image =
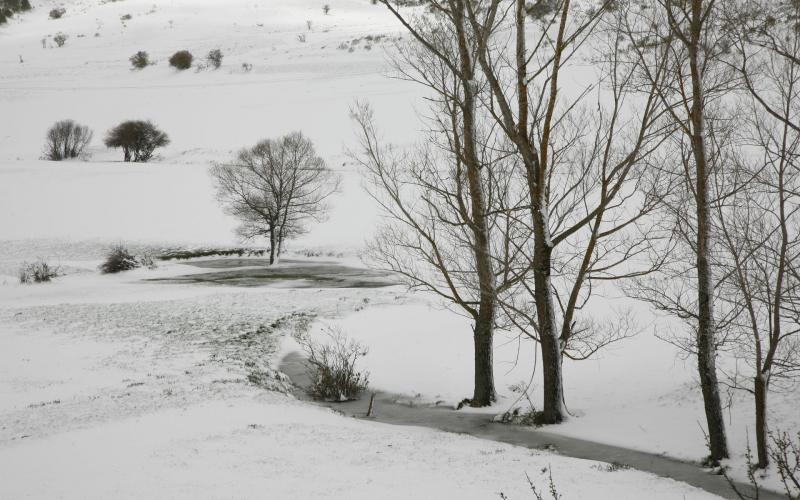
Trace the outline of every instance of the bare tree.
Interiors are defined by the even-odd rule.
[[[493,248],[492,233],[497,215],[498,197],[496,175],[500,168],[498,154],[492,149],[493,131],[482,130],[478,95],[482,90],[481,77],[474,63],[475,35],[466,18],[466,3],[461,0],[448,0],[445,7],[429,17],[410,19],[400,18],[414,34],[414,43],[398,51],[396,65],[402,76],[426,86],[432,91],[429,142],[413,154],[395,156],[380,143],[368,109],[363,107],[355,113],[359,129],[361,152],[355,156],[368,172],[374,187],[373,194],[394,222],[386,226],[372,249],[377,261],[406,277],[411,287],[430,290],[455,305],[474,320],[474,389],[470,405],[487,406],[495,400],[493,368],[493,338],[498,306],[498,273],[509,270],[495,262],[497,249]],[[397,13],[390,3],[384,4]]]
[[[479,4],[467,2],[469,24],[478,36],[476,58],[491,92],[483,105],[510,143],[523,169],[532,246],[527,242],[517,244],[527,250],[526,272],[532,279],[519,280],[519,289],[533,300],[527,308],[504,301],[504,308],[523,319],[515,323],[540,344],[543,370],[543,423],[557,423],[566,418],[561,362],[567,356],[582,360],[603,346],[631,333],[626,328],[608,329],[578,315],[590,299],[594,284],[649,272],[649,268],[633,269],[630,263],[652,247],[650,239],[634,229],[654,210],[658,200],[649,194],[642,175],[647,158],[664,138],[655,128],[661,111],[652,87],[648,97],[633,104],[630,100],[633,82],[631,68],[621,64],[617,35],[600,27],[604,23],[616,24],[610,2],[601,4],[599,9],[576,8],[567,0],[527,5],[524,1],[506,2],[494,0]],[[605,72],[576,92],[564,92],[559,83],[559,77],[581,69],[572,64],[588,40],[609,44],[598,58]],[[587,97],[596,94],[599,98],[590,109]]]
[[[472,97],[473,115],[502,138],[493,145],[523,168],[488,168],[494,178],[510,176],[494,185],[513,186],[503,190],[505,196],[494,195],[487,212],[504,213],[500,251],[492,254],[496,271],[504,270],[494,285],[507,320],[540,343],[544,370],[544,422],[556,423],[565,418],[561,364],[565,354],[581,360],[603,346],[628,334],[628,329],[608,329],[576,316],[592,295],[592,283],[648,272],[644,269],[631,270],[630,263],[651,248],[649,238],[634,230],[658,203],[644,188],[641,168],[664,135],[653,131],[660,112],[655,94],[634,106],[629,101],[632,69],[621,66],[614,43],[601,62],[609,69],[601,77],[607,84],[605,95],[610,97],[614,105],[589,108],[585,98],[601,86],[592,84],[557,105],[561,96],[558,80],[559,73],[598,26],[605,9],[575,13],[569,2],[549,2],[531,10],[521,1],[513,3],[489,0],[479,2],[429,1],[427,24],[388,1],[381,2],[396,16],[425,50],[449,66],[457,76],[460,69],[430,34],[449,34],[457,41],[460,30],[468,33],[469,48],[459,60],[471,69],[462,87],[480,89]],[[535,47],[528,49],[526,32],[535,31]],[[423,83],[436,90],[437,82],[429,78]],[[632,118],[623,115],[636,109]]]
[[[92,139],[93,133],[88,126],[81,125],[72,120],[64,120],[56,123],[47,131],[46,142],[44,153],[44,158],[53,161],[58,161],[81,157],[84,153],[86,148]]]
[[[281,255],[284,241],[304,233],[307,221],[322,221],[328,209],[327,199],[339,189],[340,177],[327,167],[323,159],[317,156],[313,143],[300,132],[294,132],[282,137],[261,141],[252,148],[242,149],[231,163],[217,164],[210,172],[216,180],[219,198],[229,212],[240,220],[239,234],[246,239],[266,236],[270,242],[270,265]]]
[[[713,271],[713,248],[714,240],[713,205],[723,193],[714,193],[712,183],[715,174],[724,176],[723,150],[708,137],[714,130],[723,128],[727,118],[722,101],[735,87],[738,78],[724,63],[723,58],[729,47],[728,40],[720,26],[722,21],[720,3],[713,0],[658,0],[623,6],[629,13],[624,31],[630,41],[630,52],[638,62],[643,80],[649,84],[654,84],[662,67],[666,76],[655,88],[679,133],[675,140],[674,174],[682,178],[683,193],[671,198],[671,213],[679,224],[681,240],[694,264],[692,277],[688,272],[680,273],[681,283],[648,283],[639,295],[661,309],[673,312],[688,322],[694,333],[694,348],[697,358],[699,379],[704,402],[710,449],[710,462],[715,463],[729,455],[719,390],[716,364],[718,327],[715,315],[716,282]],[[685,302],[687,286],[696,293],[696,300]],[[670,286],[678,288],[677,295],[665,289]]]
[[[735,164],[741,171],[737,188],[729,199],[717,206],[723,254],[720,264],[723,290],[722,301],[735,315],[728,328],[738,341],[736,354],[747,368],[746,380],[742,382],[739,370],[728,374],[734,388],[744,389],[754,397],[757,466],[764,469],[769,463],[768,395],[772,384],[795,381],[800,372],[800,281],[796,262],[800,248],[800,129],[796,125],[800,99],[797,94],[800,83],[800,36],[797,31],[800,7],[796,2],[748,2],[726,11],[730,37],[733,42],[728,61],[737,71],[744,85],[744,97],[740,98],[737,143],[742,144]]]

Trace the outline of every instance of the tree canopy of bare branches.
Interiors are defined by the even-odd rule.
[[[232,162],[215,165],[211,172],[216,182],[219,198],[229,213],[240,220],[239,235],[246,239],[265,237],[270,241],[270,264],[274,263],[281,253],[285,241],[303,233],[309,221],[323,221],[329,207],[327,199],[339,189],[340,177],[327,166],[324,160],[317,155],[312,142],[300,132],[294,132],[280,138],[264,140],[252,147],[241,150]]]
[[[60,161],[66,159],[71,159],[80,157],[84,155],[85,149],[92,140],[93,133],[88,126],[81,125],[72,120],[65,120],[55,123],[48,131],[46,137],[46,142],[44,154],[45,159],[53,161]]]

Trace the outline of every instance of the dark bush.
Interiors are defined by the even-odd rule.
[[[134,69],[143,69],[151,64],[148,53],[144,51],[139,51],[129,58],[130,61]]]
[[[359,343],[348,339],[341,331],[334,329],[329,329],[325,332],[329,338],[328,342],[316,342],[305,339],[299,339],[308,357],[307,361],[311,383],[307,391],[313,398],[326,401],[341,402],[357,399],[360,394],[365,390],[368,384],[368,374],[357,371],[355,365],[358,359],[366,355],[367,351],[365,347]]]
[[[8,10],[12,12],[19,12],[31,10],[31,5],[29,0],[0,0],[0,7]]]
[[[114,148],[123,148],[124,162],[148,162],[152,157],[155,149],[168,145],[170,141],[166,133],[162,132],[151,121],[126,121],[115,127],[108,132],[104,142],[107,147]]]
[[[20,269],[19,274],[19,279],[22,284],[50,282],[52,279],[61,275],[60,267],[54,266],[50,266],[47,262],[40,260],[33,263],[24,263]]]
[[[58,33],[53,39],[57,46],[59,47],[63,47],[63,46],[66,42],[68,38],[67,34],[62,33]]]
[[[49,17],[52,19],[59,19],[63,17],[66,13],[66,9],[62,7],[58,8],[56,8],[52,9],[49,13]]]
[[[189,69],[192,65],[193,59],[193,55],[189,51],[184,50],[177,52],[170,57],[169,61],[169,65],[179,70],[184,70]]]
[[[209,52],[206,58],[209,66],[215,69],[219,69],[222,63],[223,58],[223,54],[220,49],[214,49]]]
[[[139,262],[126,248],[121,245],[113,246],[106,257],[106,260],[101,264],[100,269],[103,274],[111,274],[134,269],[140,266]]]
[[[16,13],[30,10],[31,6],[29,0],[0,0],[0,24],[4,24]]]
[[[93,133],[88,126],[81,125],[72,120],[64,120],[55,123],[47,132],[44,153],[44,158],[53,161],[60,161],[66,159],[71,159],[84,156],[85,149],[91,141]]]

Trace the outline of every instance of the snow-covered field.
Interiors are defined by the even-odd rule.
[[[33,2],[35,9],[0,28],[0,498],[498,498],[500,491],[512,499],[531,498],[525,475],[545,487],[547,467],[565,498],[665,498],[715,498],[691,487],[631,470],[608,472],[597,464],[456,435],[356,421],[298,401],[284,393],[288,383],[275,368],[290,345],[285,336],[297,314],[314,314],[321,324],[336,323],[371,349],[364,361],[374,387],[429,401],[455,402],[471,393],[471,332],[467,321],[421,296],[409,296],[403,289],[320,289],[249,288],[151,283],[143,279],[200,272],[199,268],[172,263],[115,276],[100,276],[96,268],[110,244],[177,246],[234,245],[234,221],[219,209],[207,171],[210,165],[263,138],[301,129],[344,180],[329,219],[289,246],[292,251],[314,248],[345,253],[349,263],[375,226],[377,212],[343,151],[354,142],[348,110],[357,98],[371,101],[384,134],[401,143],[414,141],[421,93],[417,87],[386,76],[384,49],[402,31],[381,8],[366,0],[332,0],[330,15],[323,15],[321,3],[303,0],[52,1]],[[549,431],[696,460],[703,456],[702,413],[693,367],[647,328],[637,337],[611,348],[594,360],[566,366],[567,404],[575,418]],[[172,143],[150,164],[122,164],[120,153],[101,146],[105,130],[125,119],[151,119],[171,135]],[[497,340],[496,373],[502,401],[490,411],[504,412],[521,396],[509,387],[530,382],[535,346],[502,334]],[[39,160],[45,131],[55,121],[66,117],[94,128],[91,161],[56,164]],[[226,55],[220,70],[174,72],[164,61],[179,48],[201,54],[218,47]],[[729,425],[739,476],[751,416],[750,401],[738,394],[731,400]],[[19,264],[39,257],[61,266],[68,274],[49,285],[17,285]],[[799,430],[798,390],[773,396],[770,418],[776,428]],[[127,58],[140,49],[148,51],[159,64],[133,72]],[[54,48],[51,37],[59,31],[70,36],[64,48]],[[49,21],[48,9],[64,4],[66,17]],[[537,372],[530,393],[535,404],[539,401]],[[366,37],[386,35],[377,43]]]

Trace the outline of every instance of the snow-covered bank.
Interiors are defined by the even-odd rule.
[[[674,346],[656,338],[651,330],[644,330],[637,336],[610,347],[591,360],[578,362],[565,361],[564,370],[567,406],[573,416],[565,423],[547,428],[548,432],[699,462],[707,453],[703,433],[704,416],[693,360],[683,358]],[[316,329],[332,322],[371,350],[362,363],[375,387],[417,398],[418,402],[440,402],[452,405],[471,394],[473,373],[471,328],[469,320],[445,309],[418,302],[409,304],[365,309],[340,320],[320,323]],[[529,396],[537,408],[541,403],[541,372],[531,373],[537,358],[536,343],[519,339],[516,335],[499,332],[495,340],[495,375],[499,399],[498,404],[482,411],[501,413],[517,406],[525,410],[530,408],[520,389],[529,386]],[[746,482],[744,455],[753,427],[752,400],[744,394],[732,393],[726,413],[729,436],[734,456],[730,462],[735,477]],[[800,426],[800,414],[797,409],[800,387],[787,392],[777,392],[770,397],[770,428],[796,433]],[[778,475],[772,470],[763,479],[770,488],[781,491]]]
[[[636,499],[646,490],[653,499],[709,499],[717,497],[679,483],[631,470],[610,471],[604,465],[452,434],[355,421],[251,384],[245,375],[274,365],[282,329],[260,328],[300,310],[340,316],[363,306],[365,297],[378,304],[394,301],[394,295],[373,290],[302,290],[250,289],[146,284],[116,277],[116,286],[106,288],[106,296],[77,297],[73,288],[83,277],[71,275],[48,287],[49,301],[21,301],[0,305],[0,445],[0,498],[256,498],[264,496],[304,498],[496,498],[501,491],[510,498],[530,498],[526,472],[538,487],[546,489],[549,468],[563,498]],[[139,287],[151,288],[145,297],[130,295]]]

